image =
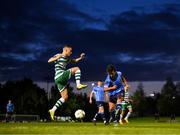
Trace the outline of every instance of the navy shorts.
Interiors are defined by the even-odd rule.
[[[104,101],[96,101],[96,104],[98,108],[102,106],[104,106]]]
[[[109,100],[109,102],[111,102],[115,104],[116,104],[118,98],[124,97],[124,90],[121,90],[121,91],[117,93],[114,95],[110,95]]]

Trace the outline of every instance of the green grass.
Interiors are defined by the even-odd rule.
[[[99,123],[95,126],[91,123],[85,123],[87,122],[79,123],[64,123],[58,122],[38,123],[34,122],[28,123],[0,123],[0,134],[52,134],[69,135],[73,134],[74,135],[102,135],[106,134],[112,135],[116,134],[116,135],[120,134],[121,135],[180,135],[180,123],[176,121],[177,122],[169,122],[169,119],[165,118],[161,118],[160,122],[156,122],[151,118],[134,118],[129,120],[131,123],[123,125],[113,126],[115,125],[111,124],[107,126],[103,125],[103,123]]]

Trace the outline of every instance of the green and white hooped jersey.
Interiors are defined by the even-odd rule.
[[[128,91],[125,91],[124,99],[121,104],[122,106],[122,110],[125,110],[127,108],[132,108],[132,106],[129,100],[129,95]]]
[[[124,96],[124,101],[129,102],[129,92],[127,91],[125,91]]]
[[[56,80],[57,78],[61,76],[66,69],[67,64],[71,61],[71,59],[64,57],[60,57],[59,59],[55,61],[55,75],[54,79]]]

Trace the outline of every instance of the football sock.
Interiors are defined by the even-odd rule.
[[[65,101],[63,98],[60,98],[56,103],[51,110],[55,112],[57,109],[57,108],[61,106]]]
[[[81,71],[79,70],[78,69],[75,73],[75,78],[77,87],[80,83],[81,75]]]

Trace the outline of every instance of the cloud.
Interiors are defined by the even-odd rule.
[[[151,64],[149,65],[154,64],[172,64],[176,61],[173,60],[176,59],[172,56],[167,55],[163,53],[153,53],[141,55],[136,55],[125,53],[118,53],[118,54],[106,56],[105,57],[106,60],[109,61],[113,59],[114,62],[119,63],[124,63],[131,64],[138,63]]]
[[[179,53],[180,34],[179,30],[180,26],[180,16],[179,12],[180,8],[180,4],[167,4],[151,8],[151,10],[144,8],[134,8],[127,11],[109,17],[111,18],[109,22],[105,22],[102,18],[98,18],[83,12],[77,7],[74,5],[62,0],[56,0],[52,1],[48,0],[42,0],[38,1],[34,0],[29,0],[25,1],[21,0],[13,1],[8,0],[1,2],[0,6],[1,10],[0,32],[0,61],[1,65],[0,69],[1,73],[0,80],[15,79],[26,76],[38,80],[45,78],[45,76],[50,76],[53,80],[53,65],[48,65],[47,62],[48,58],[61,51],[62,45],[66,43],[73,45],[73,57],[78,57],[81,52],[85,52],[86,56],[85,60],[74,66],[80,66],[83,74],[82,79],[84,80],[103,79],[106,75],[105,69],[107,64],[113,64],[120,68],[120,70],[128,76],[128,80],[161,80],[171,73],[172,76],[176,79],[180,79],[178,60],[180,60]]]
[[[177,29],[179,29],[180,27],[180,16],[176,15],[176,14],[166,10],[166,13],[163,9],[163,11],[158,11],[151,13],[139,13],[134,10],[135,11],[130,11],[122,13],[113,17],[111,21],[108,26],[110,31],[117,33],[120,35],[121,34],[123,38],[122,43],[126,45],[128,49],[129,48],[139,53],[144,52],[142,51],[149,52],[154,52],[152,51],[159,52],[166,52],[171,53],[171,54],[175,52],[178,53],[177,47],[178,49],[179,47],[178,45],[180,41],[179,38],[179,33]],[[143,51],[141,49],[142,47]],[[172,44],[174,45],[169,45]]]

